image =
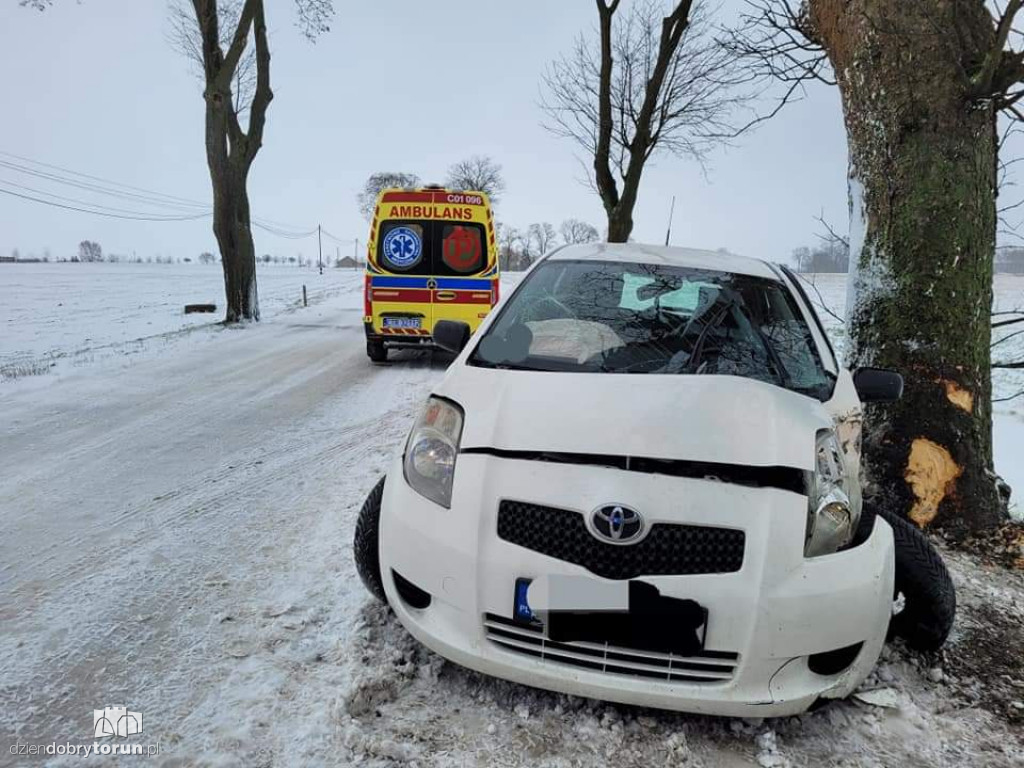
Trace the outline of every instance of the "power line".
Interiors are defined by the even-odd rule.
[[[204,203],[186,198],[171,195],[125,184],[69,169],[0,150],[0,155],[12,158],[47,168],[105,184],[168,199],[183,204],[195,206],[209,207],[209,203]]]
[[[212,205],[195,200],[135,186],[0,150],[0,156],[10,158],[59,172],[52,173],[0,158],[0,167],[22,174],[89,192],[138,203],[160,207],[164,210],[151,213],[115,207],[56,194],[2,179],[0,183],[75,205],[63,205],[29,195],[16,193],[9,190],[0,190],[15,197],[69,210],[131,220],[152,221],[182,221],[199,219],[212,215]],[[252,217],[250,221],[253,226],[277,237],[293,240],[305,239],[317,233],[316,227],[305,231],[299,227],[268,219]],[[329,237],[339,242],[347,242],[325,231]],[[59,174],[68,174],[78,178],[68,178]],[[203,213],[192,213],[197,209],[202,209]]]
[[[212,214],[206,213],[189,216],[169,217],[154,217],[142,215],[138,216],[129,216],[102,212],[104,211],[86,209],[65,205],[0,188],[1,193],[62,209],[76,211],[111,218],[141,221],[181,221],[202,219]]]
[[[46,196],[46,197],[88,207],[110,212],[133,215],[160,216],[169,215],[162,212],[155,212],[151,213],[132,209],[127,209],[109,206],[99,203],[77,199],[38,189],[6,180],[0,178],[0,185],[17,188],[24,191]]]

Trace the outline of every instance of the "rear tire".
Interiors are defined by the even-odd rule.
[[[387,350],[382,341],[367,341],[366,351],[369,358],[374,362],[386,362],[387,358]]]
[[[939,554],[920,530],[908,520],[880,510],[879,515],[889,523],[893,530],[895,547],[895,593],[903,593],[905,604],[903,610],[891,618],[890,627],[892,634],[903,638],[909,647],[916,650],[930,652],[938,650],[945,642],[954,623],[956,607],[956,593],[951,577]]]
[[[354,559],[359,576],[369,592],[378,600],[387,604],[383,583],[379,555],[379,534],[380,512],[385,479],[383,476],[371,490],[360,511],[355,531],[353,546]]]

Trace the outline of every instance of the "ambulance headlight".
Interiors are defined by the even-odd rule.
[[[831,430],[823,430],[817,433],[815,448],[815,468],[810,478],[808,498],[809,505],[805,538],[805,557],[813,557],[834,553],[851,542],[860,516],[852,507],[849,497],[848,481],[843,450],[835,433]]]
[[[407,483],[422,496],[446,508],[450,508],[453,478],[463,424],[463,411],[452,402],[431,396],[427,401],[412,429],[406,447],[403,463],[404,475]]]

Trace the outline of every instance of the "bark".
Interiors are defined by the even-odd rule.
[[[839,83],[848,138],[851,215],[851,276],[847,312],[849,366],[878,366],[899,370],[905,378],[905,396],[899,403],[866,408],[864,445],[865,495],[922,526],[937,525],[957,533],[988,527],[1004,519],[993,470],[991,437],[990,322],[996,219],[997,118],[993,102],[973,99],[970,71],[993,45],[995,31],[982,1],[907,3],[903,0],[810,0],[810,19],[817,41],[825,47]]]
[[[222,258],[226,302],[225,323],[259,319],[254,243],[251,228],[247,181],[250,168],[261,146],[267,108],[273,97],[269,82],[270,55],[266,34],[263,0],[247,0],[240,13],[238,26],[226,53],[220,48],[216,0],[192,0],[201,36],[205,82],[205,145],[213,193],[213,228]],[[254,40],[257,72],[247,131],[242,131],[231,89],[238,64],[251,33]]]

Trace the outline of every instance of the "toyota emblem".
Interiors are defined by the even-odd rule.
[[[645,532],[643,517],[633,508],[620,504],[607,504],[597,508],[590,516],[590,527],[592,532],[598,539],[615,544],[632,544],[639,540]]]

